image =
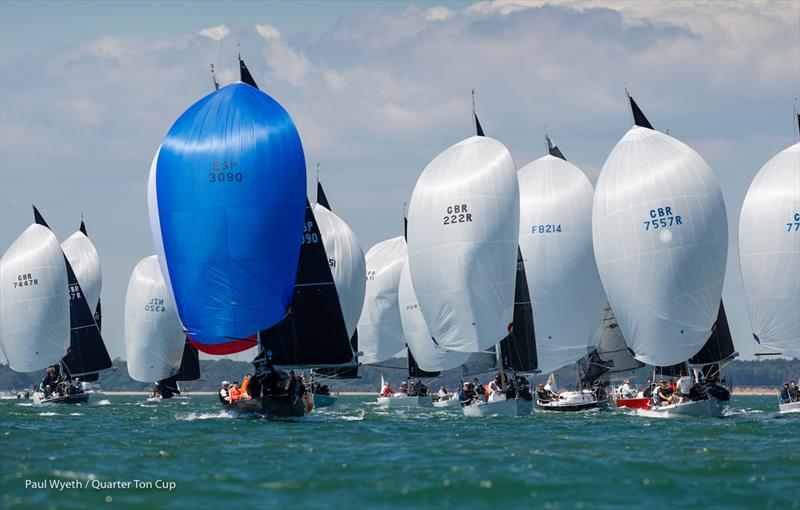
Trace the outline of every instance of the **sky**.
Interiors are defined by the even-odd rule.
[[[625,96],[626,85],[655,127],[691,145],[709,164],[719,178],[728,214],[729,249],[723,297],[737,350],[748,360],[755,354],[743,297],[737,250],[738,217],[749,182],[765,162],[798,139],[792,116],[793,101],[800,95],[800,1],[740,2],[533,1],[455,2],[39,2],[0,1],[0,249],[3,253],[32,221],[31,202],[36,204],[62,241],[78,228],[82,214],[103,266],[104,336],[112,357],[123,356],[123,308],[128,279],[137,261],[154,253],[147,214],[146,183],[152,156],[174,121],[190,105],[213,90],[208,66],[213,63],[223,84],[238,80],[237,48],[261,87],[285,107],[296,122],[306,152],[309,188],[314,184],[316,162],[332,208],[357,232],[364,251],[377,242],[401,234],[403,208],[421,171],[440,151],[472,134],[471,89],[476,89],[477,109],[485,132],[508,146],[518,168],[544,155],[544,130],[594,183],[609,152],[633,123]]]

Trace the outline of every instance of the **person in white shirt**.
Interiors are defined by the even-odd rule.
[[[438,395],[440,400],[446,400],[448,396],[448,394],[445,386],[443,384],[438,391]]]
[[[489,393],[488,402],[492,402],[501,401],[507,399],[504,393],[500,387],[500,377],[498,374],[489,384]]]
[[[557,384],[555,383],[553,375],[551,374],[548,379],[546,384],[544,388],[546,392],[550,392],[554,394],[557,394],[558,388],[557,389]]]
[[[621,397],[625,398],[629,398],[635,393],[633,389],[630,385],[629,379],[624,379],[623,383],[619,389],[619,393]]]
[[[673,396],[676,402],[681,398],[686,400],[690,399],[690,394],[693,383],[692,379],[689,375],[688,377],[682,369],[679,373],[679,378],[677,382],[677,388],[675,393]]]

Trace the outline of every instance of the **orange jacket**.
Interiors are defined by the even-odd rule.
[[[229,398],[231,402],[238,401],[241,397],[241,390],[238,389],[232,386],[229,390]]]
[[[249,378],[245,378],[242,383],[240,390],[241,394],[243,395],[247,395],[248,393],[248,388],[250,379]]]

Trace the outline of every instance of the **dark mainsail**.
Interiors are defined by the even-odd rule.
[[[332,210],[323,188],[321,183],[317,182],[317,203],[329,210]]]
[[[94,318],[97,325],[98,331],[102,332],[102,317],[101,302],[99,298],[94,312]],[[87,382],[95,382],[99,380],[99,373],[91,373],[83,375],[83,380]],[[84,220],[82,219],[79,229],[88,239],[88,233],[85,224]]]
[[[721,300],[718,314],[718,318],[712,328],[712,333],[703,348],[688,361],[692,365],[708,365],[720,362],[734,357],[738,354],[735,350],[723,303]]]
[[[307,199],[305,223],[294,291],[294,296],[286,317],[276,325],[260,332],[259,338],[263,355],[270,352],[273,365],[294,366],[306,366],[315,368],[354,364],[353,353],[342,313],[336,288],[322,240],[311,205]]]
[[[337,368],[319,368],[314,371],[319,377],[333,379],[357,379],[361,377],[358,374],[357,356],[354,361],[355,361],[357,366]],[[351,346],[354,353],[358,353],[358,330],[356,330],[351,341]]]
[[[546,139],[548,150],[548,154],[555,157],[566,161],[566,158],[557,146],[552,144],[551,139],[546,134]]]
[[[94,373],[111,367],[112,363],[103,341],[91,310],[69,261],[64,257],[67,272],[70,300],[70,346],[62,362],[69,375],[73,377]],[[34,217],[37,224],[50,228],[36,207],[34,205]]]
[[[412,354],[410,349],[406,348],[408,365],[408,378],[432,378],[440,376],[440,372],[430,372],[422,370],[418,365]]]
[[[240,81],[253,87],[258,89],[258,87],[254,79],[249,70],[240,56],[239,55],[240,73]]]
[[[634,119],[634,124],[637,126],[646,128],[650,129],[654,129],[653,127],[637,104],[632,96],[628,95],[629,100],[632,112]]]
[[[479,136],[485,136],[485,135],[479,120],[477,114],[474,113],[474,117],[476,125],[476,135]]]
[[[603,321],[597,333],[599,337],[596,344],[597,346],[589,355],[578,362],[584,375],[582,381],[585,386],[590,386],[605,373],[615,373],[632,371],[645,365],[634,357],[627,345],[609,303],[605,302]]]
[[[178,381],[191,381],[199,379],[201,375],[199,361],[199,352],[187,339],[185,343],[181,363],[178,371],[176,375]]]
[[[538,365],[531,299],[529,293],[524,265],[521,253],[518,247],[518,256],[515,289],[515,300],[513,320],[511,330],[508,336],[500,342],[500,351],[503,368],[517,372],[532,372],[537,370]]]

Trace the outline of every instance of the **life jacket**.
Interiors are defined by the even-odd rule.
[[[238,401],[241,397],[241,391],[235,387],[231,387],[229,390],[229,397],[231,402]]]
[[[245,378],[242,383],[242,385],[240,389],[241,394],[244,395],[248,393],[248,388],[250,380],[249,378]]]
[[[484,388],[484,393],[486,397],[489,397],[490,393],[490,390],[489,385],[486,385]]]

